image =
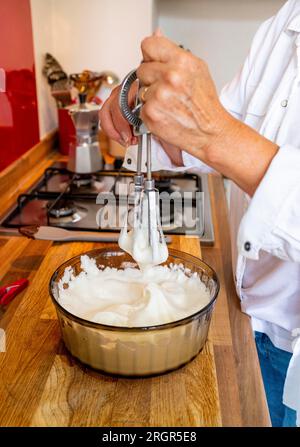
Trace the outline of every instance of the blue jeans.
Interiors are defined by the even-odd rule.
[[[296,412],[293,410],[285,406],[282,402],[284,384],[288,367],[292,354],[290,353],[275,347],[267,335],[259,332],[255,332],[255,338],[261,370],[266,394],[270,415],[273,427],[296,427]]]

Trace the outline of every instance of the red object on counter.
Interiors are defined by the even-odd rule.
[[[0,287],[0,305],[5,306],[9,304],[16,296],[18,294],[28,286],[29,282],[27,279],[23,278],[7,286]]]
[[[76,133],[74,124],[67,108],[59,108],[58,111],[59,135],[59,148],[60,152],[64,155],[69,155],[70,146],[76,144]]]
[[[0,0],[0,40],[1,44],[0,57],[1,79],[0,102],[0,171],[36,144],[39,140],[38,116],[34,62],[33,40],[30,4],[30,0]]]

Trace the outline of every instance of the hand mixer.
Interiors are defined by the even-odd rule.
[[[119,96],[119,105],[123,116],[133,127],[133,134],[138,138],[137,161],[137,169],[134,178],[134,188],[135,204],[133,230],[147,227],[148,245],[152,259],[152,263],[159,263],[164,261],[168,255],[167,247],[165,241],[160,222],[158,192],[155,188],[155,182],[152,176],[152,171],[151,134],[146,127],[140,117],[140,110],[143,104],[139,97],[139,94],[136,95],[134,108],[131,110],[128,99],[129,92],[132,85],[137,79],[137,75],[134,69],[123,80]],[[146,144],[146,179],[142,171],[142,155],[145,142]]]

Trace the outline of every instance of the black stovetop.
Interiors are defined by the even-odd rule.
[[[40,180],[26,193],[19,196],[16,204],[1,221],[0,225],[5,228],[16,228],[34,225],[46,225],[55,226],[71,230],[106,231],[120,231],[120,219],[102,219],[109,205],[109,197],[114,196],[117,209],[126,206],[127,200],[123,192],[133,181],[133,173],[128,171],[100,171],[91,175],[84,175],[74,174],[68,171],[64,163],[55,163],[52,167],[48,168]],[[165,234],[195,234],[201,237],[205,232],[205,223],[208,217],[203,214],[210,212],[210,204],[208,192],[203,187],[203,177],[190,173],[172,173],[163,171],[158,173],[153,173],[156,181],[156,187],[160,193],[160,204],[163,230]],[[165,201],[163,193],[175,193],[175,198],[169,207],[164,206]],[[187,215],[182,219],[182,208],[176,206],[180,201]],[[207,201],[209,206],[208,212],[203,209],[207,207]]]

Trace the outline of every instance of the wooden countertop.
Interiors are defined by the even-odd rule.
[[[172,247],[200,256],[216,270],[221,282],[221,289],[214,313],[208,340],[204,349],[192,362],[179,370],[158,377],[142,379],[120,379],[102,375],[83,366],[69,355],[62,342],[56,314],[48,293],[48,284],[53,271],[65,260],[90,249],[105,246],[98,243],[54,243],[50,241],[33,241],[20,237],[8,237],[0,235],[0,277],[2,286],[26,276],[30,282],[29,287],[15,298],[0,318],[0,327],[6,331],[6,352],[0,352],[0,426],[210,426],[266,426],[270,424],[255,346],[248,317],[241,313],[232,278],[230,252],[229,232],[223,183],[220,177],[210,177],[209,182],[212,200],[216,239],[215,246],[202,248],[202,255],[198,238],[173,237]],[[57,156],[51,154],[36,168],[31,167],[22,180],[13,187],[7,188],[7,194],[2,197],[2,212],[29,183],[34,181]]]

